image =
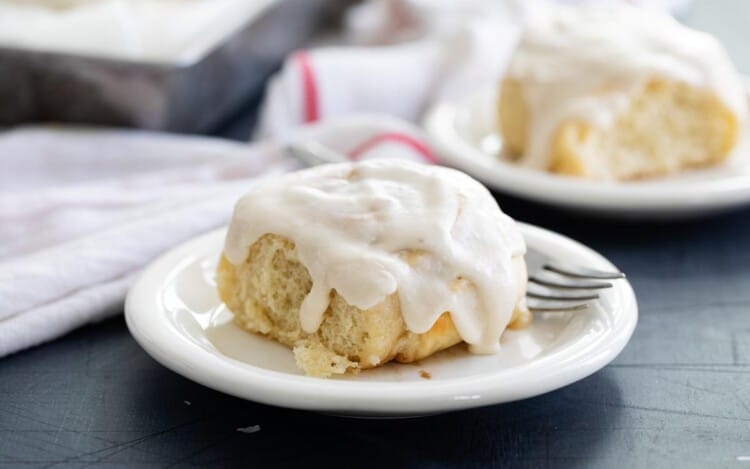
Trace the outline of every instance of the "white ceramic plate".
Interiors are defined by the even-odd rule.
[[[502,352],[489,356],[470,355],[464,346],[457,346],[413,365],[395,363],[342,378],[322,379],[303,376],[297,368],[291,350],[264,337],[245,332],[234,325],[231,314],[220,302],[215,291],[214,269],[223,244],[224,231],[217,231],[193,240],[164,255],[149,266],[128,294],[125,311],[128,326],[132,334],[148,353],[168,368],[210,388],[257,402],[293,408],[360,416],[389,417],[422,415],[518,400],[551,391],[586,377],[609,363],[626,345],[637,323],[637,305],[633,291],[626,281],[617,281],[615,288],[608,290],[598,304],[584,312],[536,315],[532,326],[520,331],[509,331],[502,336]],[[612,264],[591,249],[560,235],[528,225],[520,225],[528,245],[561,261],[605,270],[613,268]],[[423,370],[432,375],[429,380],[420,376]]]
[[[502,140],[496,131],[496,92],[488,87],[462,99],[438,103],[427,115],[424,125],[443,161],[470,174],[496,190],[535,201],[580,211],[620,217],[681,218],[697,216],[750,204],[750,133],[746,127],[743,139],[725,164],[715,168],[695,170],[670,177],[636,182],[597,182],[556,175],[521,167],[501,158]]]

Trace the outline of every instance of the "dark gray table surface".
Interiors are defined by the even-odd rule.
[[[367,465],[441,466],[445,465],[537,467],[633,467],[677,465],[684,467],[750,467],[741,456],[750,456],[750,249],[750,210],[696,222],[665,224],[615,224],[561,214],[502,197],[501,203],[512,216],[569,234],[605,254],[627,273],[637,293],[641,309],[640,323],[631,342],[613,364],[584,380],[557,391],[520,402],[419,419],[381,421],[353,420],[270,407],[229,397],[191,382],[155,363],[128,335],[122,317],[87,327],[53,343],[0,360],[0,464],[48,467],[104,467],[133,464],[166,467],[172,464],[261,467],[274,465],[331,464],[353,461]],[[260,424],[260,432],[245,434],[236,429]]]
[[[626,272],[638,296],[641,319],[630,344],[613,363],[592,376],[560,390],[519,402],[411,420],[354,420],[271,407],[233,398],[200,386],[158,365],[130,337],[121,317],[83,328],[55,342],[0,360],[0,467],[165,467],[191,465],[203,467],[338,466],[438,467],[442,466],[577,467],[750,467],[750,218],[750,209],[696,221],[669,223],[619,223],[562,213],[499,195],[500,203],[511,216],[567,234],[602,252]],[[234,120],[223,133],[232,137],[245,135],[254,118],[251,112]],[[748,19],[747,3],[725,0],[717,3],[739,5]],[[242,433],[236,429],[259,425],[257,433]],[[711,14],[702,14],[699,20],[711,24]]]

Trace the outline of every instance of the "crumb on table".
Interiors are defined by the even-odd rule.
[[[250,434],[258,432],[262,429],[260,425],[252,425],[250,426],[237,428],[236,431],[241,433]]]
[[[431,374],[425,370],[420,370],[419,373],[420,377],[424,379],[431,379]]]

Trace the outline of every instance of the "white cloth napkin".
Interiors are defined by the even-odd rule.
[[[181,242],[228,222],[235,200],[258,178],[289,170],[298,165],[281,151],[281,143],[240,144],[215,139],[166,135],[137,131],[105,130],[74,130],[62,128],[29,128],[0,133],[0,312],[0,356],[55,338],[77,327],[119,313],[127,289],[144,265]],[[429,161],[434,160],[419,131],[410,125],[390,118],[364,116],[309,127],[297,133],[295,139],[314,139],[354,159],[392,157]]]
[[[375,112],[397,116],[417,122],[430,103],[446,98],[456,97],[482,86],[492,86],[498,82],[515,45],[523,22],[538,9],[557,4],[628,2],[646,7],[676,11],[684,7],[688,0],[372,0],[350,11],[340,45],[321,47],[299,52],[289,57],[280,71],[272,80],[266,94],[257,134],[261,137],[283,137],[302,125],[333,117],[347,116],[362,112]]]

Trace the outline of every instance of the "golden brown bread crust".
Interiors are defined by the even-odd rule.
[[[626,111],[619,116],[612,128],[602,129],[585,122],[571,119],[561,122],[549,141],[548,171],[571,176],[590,178],[599,176],[593,168],[602,163],[613,179],[627,180],[666,175],[685,169],[716,165],[725,160],[739,139],[740,123],[736,115],[710,91],[696,88],[681,82],[659,79],[648,81]],[[499,125],[506,147],[512,158],[522,155],[529,147],[530,110],[523,95],[524,85],[518,79],[507,78],[502,81],[499,103]]]
[[[503,79],[501,84],[499,106],[499,116],[500,129],[503,139],[504,146],[506,146],[510,156],[519,156],[523,154],[527,146],[528,125],[530,119],[528,107],[525,100],[521,83],[517,80],[511,79]]]
[[[408,331],[401,314],[397,293],[390,295],[373,308],[361,310],[348,304],[334,289],[331,294],[330,305],[318,330],[310,335],[301,330],[299,320],[299,307],[313,284],[307,270],[297,259],[293,243],[284,237],[267,233],[251,246],[246,262],[235,267],[222,255],[217,272],[217,282],[220,298],[235,315],[235,323],[249,331],[262,334],[293,348],[298,365],[309,375],[324,376],[354,370],[371,368],[393,360],[406,363],[419,360],[462,341],[448,313],[443,314],[428,332],[419,335]],[[517,310],[514,315],[511,327],[520,327],[528,323],[530,315],[527,311]]]

